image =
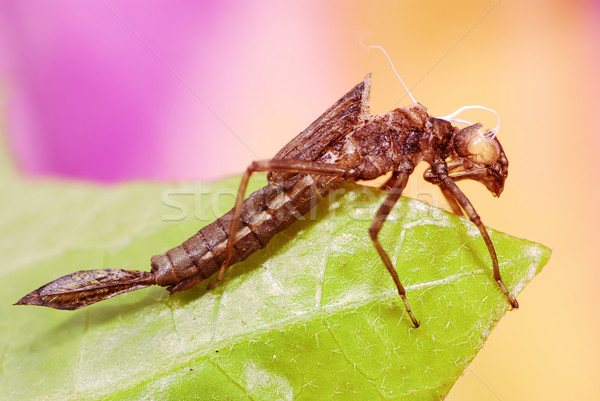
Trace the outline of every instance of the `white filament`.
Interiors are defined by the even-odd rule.
[[[391,59],[387,53],[384,48],[378,45],[373,45],[367,46],[363,44],[363,48],[364,47],[368,49],[377,49],[381,50],[387,59],[393,71],[409,96],[413,103],[417,103],[411,92],[397,72]]]
[[[479,130],[478,132],[482,139],[494,139],[500,129],[500,117],[498,113],[492,109],[478,105],[470,105],[468,106],[463,106],[447,116],[437,117],[438,118],[446,120],[450,122],[459,123],[469,125],[473,125],[472,123],[466,120],[458,119],[454,117],[467,110],[476,109],[480,109],[491,112],[496,116],[497,122],[496,126],[491,130],[487,131],[482,134]],[[418,103],[396,70],[392,61],[385,49],[381,46],[377,45],[365,45],[361,38],[361,47],[368,49],[379,49],[386,57],[393,71],[409,96],[413,103]]]
[[[483,106],[477,105],[471,105],[467,106],[463,106],[452,113],[446,116],[441,117],[437,117],[451,122],[460,123],[470,125],[474,125],[470,122],[465,120],[453,118],[466,110],[476,109],[480,109],[491,112],[496,116],[497,122],[496,126],[492,130],[486,131],[484,135],[489,138],[493,139],[497,134],[500,128],[500,117],[498,113],[492,109]]]

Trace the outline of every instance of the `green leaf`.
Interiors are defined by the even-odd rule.
[[[492,278],[489,255],[474,224],[420,201],[402,198],[381,233],[382,245],[387,249],[408,292],[408,299],[422,327],[413,329],[393,284],[371,243],[367,231],[375,211],[385,194],[377,190],[348,185],[319,205],[314,216],[277,235],[267,247],[234,267],[220,287],[207,293],[205,284],[170,297],[163,288],[151,288],[119,296],[74,312],[10,305],[28,292],[53,279],[77,270],[109,267],[149,270],[149,257],[177,245],[231,207],[239,178],[203,184],[164,184],[138,183],[109,187],[49,181],[25,181],[9,176],[3,184],[0,253],[4,256],[0,272],[0,386],[4,400],[133,400],[228,399],[232,400],[327,399],[359,400],[386,399],[436,400],[445,396],[509,306]],[[490,229],[506,284],[515,295],[539,272],[550,256],[549,248]],[[265,177],[252,180],[252,190],[264,185]]]

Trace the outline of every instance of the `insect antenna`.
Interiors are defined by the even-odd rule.
[[[75,310],[114,296],[123,293],[147,287],[156,284],[154,274],[150,272],[145,271],[114,269],[98,269],[94,270],[79,271],[59,278],[35,290],[21,298],[15,305],[35,305],[64,310]]]

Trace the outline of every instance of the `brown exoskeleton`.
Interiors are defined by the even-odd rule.
[[[378,240],[378,235],[389,213],[401,195],[414,168],[422,160],[431,166],[425,173],[426,180],[440,187],[455,213],[462,214],[461,208],[478,228],[487,246],[492,262],[494,279],[512,307],[517,309],[518,303],[509,293],[502,280],[494,247],[483,224],[469,200],[454,181],[469,179],[480,181],[497,197],[502,192],[507,174],[508,161],[498,139],[480,134],[481,125],[477,124],[461,129],[455,127],[448,121],[430,116],[425,107],[417,103],[379,115],[370,115],[368,102],[370,79],[370,75],[339,100],[305,130],[280,150],[273,159],[252,162],[243,176],[234,208],[180,245],[151,259],[151,271],[108,269],[79,271],[53,281],[24,296],[17,304],[41,305],[58,309],[77,309],[122,293],[154,285],[165,286],[172,293],[189,289],[218,272],[217,278],[209,287],[214,288],[223,278],[226,268],[242,260],[268,243],[275,234],[286,228],[316,205],[317,201],[346,181],[369,180],[393,172],[385,187],[389,192],[376,214],[368,234],[392,278],[414,326],[419,325],[409,306],[404,288],[390,259]],[[249,178],[255,172],[268,172],[268,185],[254,192],[243,200]]]

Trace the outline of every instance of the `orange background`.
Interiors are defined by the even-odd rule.
[[[597,254],[599,218],[597,203],[600,180],[597,158],[600,151],[600,82],[597,75],[600,65],[600,6],[593,1],[527,1],[505,0],[436,2],[410,1],[313,1],[291,6],[282,2],[259,2],[238,7],[234,2],[215,16],[218,33],[189,34],[181,39],[186,46],[183,61],[170,60],[152,41],[140,49],[156,52],[156,67],[172,75],[169,94],[158,122],[165,133],[144,158],[151,161],[145,169],[106,180],[137,178],[211,179],[242,172],[252,159],[268,158],[367,74],[373,72],[372,111],[378,113],[410,103],[380,51],[362,49],[360,42],[385,46],[402,78],[433,116],[446,115],[464,105],[479,104],[495,109],[503,119],[499,137],[511,164],[503,196],[495,200],[480,184],[460,183],[487,225],[511,234],[543,243],[553,249],[553,256],[542,274],[519,297],[521,309],[507,314],[491,335],[488,342],[450,393],[449,400],[511,400],[600,399],[600,386],[598,381],[600,314],[596,291],[600,277]],[[407,195],[443,204],[438,192],[415,174],[410,181]],[[144,31],[116,3],[109,2],[112,12],[132,29],[123,29],[118,35],[132,35],[132,30],[144,41]],[[28,171],[27,156],[18,132],[8,129],[12,144],[24,170]],[[496,121],[486,112],[470,112],[464,116],[492,126]],[[21,88],[6,76],[2,78],[7,100]],[[34,168],[36,173],[70,175],[51,169]]]

